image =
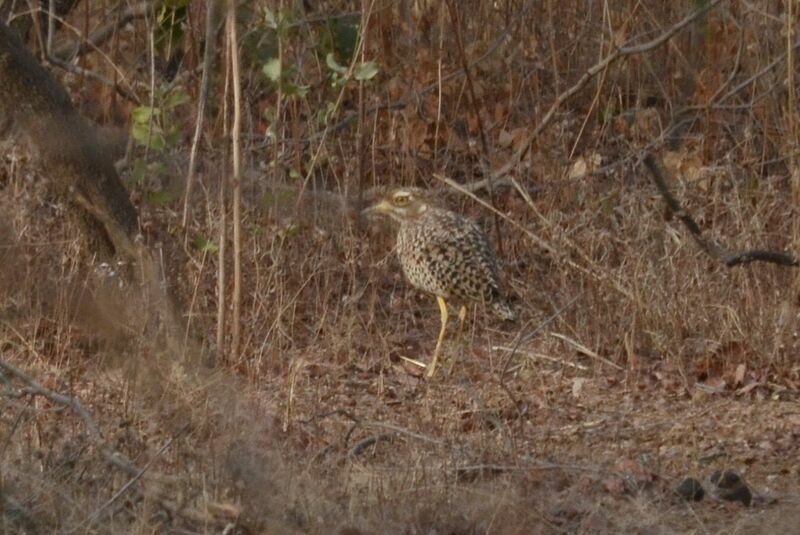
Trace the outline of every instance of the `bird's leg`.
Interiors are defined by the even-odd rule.
[[[458,334],[458,338],[461,343],[464,339],[464,334],[465,322],[467,318],[468,311],[467,306],[462,304],[459,310],[458,316],[460,321],[459,325]],[[447,374],[450,375],[455,366],[455,362],[459,353],[463,350],[462,346],[450,360],[448,369]]]
[[[459,338],[463,334],[464,330],[465,322],[467,318],[468,310],[466,305],[462,305],[459,311],[458,317],[460,321],[459,330]]]
[[[441,297],[437,295],[437,302],[439,306],[441,315],[441,326],[439,335],[432,359],[427,371],[426,376],[429,378],[433,376],[440,352],[441,352],[441,347],[446,330],[446,326],[448,318],[448,313],[446,301]]]

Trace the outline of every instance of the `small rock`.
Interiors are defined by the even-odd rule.
[[[746,506],[750,506],[752,499],[752,493],[746,484],[738,474],[729,470],[721,472],[719,471],[713,473],[710,479],[711,483],[716,487],[716,495],[721,499],[729,501],[737,501]]]
[[[703,499],[705,492],[701,483],[696,479],[692,477],[685,477],[682,481],[676,488],[675,491],[682,499],[689,501],[700,501]]]

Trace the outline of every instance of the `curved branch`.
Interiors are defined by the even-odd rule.
[[[534,141],[549,124],[552,120],[556,112],[566,100],[575,95],[587,85],[589,81],[612,64],[623,57],[636,55],[651,51],[665,43],[681,30],[720,4],[724,0],[713,0],[703,7],[696,10],[685,17],[657,37],[640,45],[618,48],[603,59],[586,70],[579,80],[568,89],[557,96],[541,120],[515,153],[505,165],[493,173],[493,178],[498,179],[504,176],[520,163],[530,149]]]
[[[662,169],[656,162],[654,157],[649,153],[644,156],[643,161],[645,165],[650,172],[653,182],[670,210],[674,213],[687,229],[694,240],[702,250],[728,267],[755,262],[765,262],[790,267],[800,267],[800,260],[793,256],[773,251],[761,250],[753,250],[738,252],[730,252],[720,245],[705,238],[699,225],[683,207],[667,186]]]
[[[73,42],[63,43],[56,47],[52,54],[54,57],[63,61],[70,61],[92,49],[96,48],[100,46],[113,36],[115,31],[133,20],[144,17],[153,13],[158,3],[145,1],[135,5],[127,7],[119,12],[118,15],[110,17],[112,20],[96,29],[89,34],[88,38],[83,39],[79,42]]]

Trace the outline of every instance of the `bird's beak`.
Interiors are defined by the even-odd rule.
[[[384,214],[390,212],[391,206],[389,202],[385,200],[383,200],[365,209],[361,212],[363,216],[364,215],[375,213]]]

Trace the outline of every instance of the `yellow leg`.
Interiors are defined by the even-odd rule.
[[[429,378],[433,376],[440,352],[441,352],[441,346],[445,335],[448,316],[447,304],[443,298],[437,295],[437,301],[440,309],[441,317],[441,326],[439,335],[432,359],[427,371],[426,376]]]
[[[459,336],[463,334],[465,322],[467,317],[468,310],[466,305],[462,305],[459,311],[458,317],[460,321],[459,332]]]
[[[464,333],[466,318],[467,320],[468,310],[466,305],[462,305],[459,310],[458,316],[460,321],[459,326],[458,332],[458,336],[459,342],[463,342],[464,338]],[[458,354],[464,349],[460,348],[452,357],[450,361],[448,371],[448,375],[452,374],[452,372],[455,366]]]

